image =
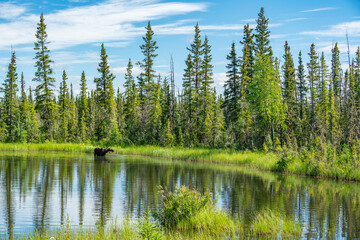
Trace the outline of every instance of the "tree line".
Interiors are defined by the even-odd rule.
[[[187,48],[188,54],[186,58],[181,92],[176,93],[175,89],[173,63],[171,58],[171,76],[161,76],[153,70],[158,48],[150,22],[146,27],[146,32],[140,49],[144,57],[141,61],[135,63],[129,58],[123,85],[124,91],[114,89],[113,83],[115,76],[111,71],[105,46],[101,45],[100,62],[97,69],[99,74],[94,80],[96,89],[88,89],[86,75],[82,72],[80,84],[80,93],[75,96],[64,69],[59,89],[59,94],[55,95],[55,82],[47,39],[46,26],[43,13],[37,26],[35,48],[36,71],[34,79],[38,84],[35,89],[25,89],[25,82],[23,74],[19,77],[17,72],[16,55],[12,52],[7,74],[1,89],[3,94],[0,103],[0,142],[102,142],[112,144],[152,144],[166,146],[179,146],[228,147],[238,149],[274,149],[278,147],[308,147],[326,143],[338,148],[345,144],[349,145],[358,144],[360,136],[360,48],[357,49],[355,58],[351,60],[347,69],[343,72],[340,60],[340,53],[337,42],[333,47],[330,66],[326,61],[323,53],[317,53],[314,43],[310,47],[308,64],[303,62],[301,50],[298,54],[296,66],[289,44],[285,41],[282,65],[279,58],[274,57],[270,43],[270,33],[267,19],[261,7],[255,29],[251,29],[249,24],[245,25],[239,51],[234,41],[227,57],[227,76],[223,94],[218,94],[214,86],[211,47],[207,36],[202,37],[199,25],[195,26],[194,40]],[[140,66],[141,72],[137,77],[133,75],[133,64]]]

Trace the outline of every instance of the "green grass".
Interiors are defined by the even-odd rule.
[[[282,237],[299,237],[301,233],[301,228],[299,223],[287,218],[283,218],[279,213],[274,212],[270,210],[266,210],[257,214],[251,225],[250,230],[250,236],[270,236],[275,237],[281,234]]]
[[[141,219],[136,222],[126,219],[120,224],[114,224],[105,229],[100,227],[93,229],[72,229],[70,223],[54,231],[41,233],[37,232],[26,236],[13,238],[13,239],[24,240],[80,240],[84,239],[91,240],[113,240],[117,239],[128,240],[140,240],[145,239],[160,240],[175,240],[180,239],[184,240],[227,239],[251,239],[256,238],[273,239],[279,236],[283,239],[290,239],[299,238],[301,234],[300,224],[289,219],[284,219],[277,213],[267,210],[257,214],[253,222],[246,228],[239,222],[228,219],[224,221],[224,218],[229,218],[225,215],[207,216],[205,212],[199,214],[197,218],[189,221],[186,225],[195,224],[194,226],[204,225],[204,222],[215,227],[209,231],[205,229],[179,229],[153,228],[156,223],[152,222],[144,223],[144,219]],[[227,222],[229,228],[223,230],[224,222]],[[207,218],[212,219],[210,223]],[[217,224],[223,227],[216,227]]]
[[[0,143],[0,150],[5,151],[51,151],[72,152],[85,152],[92,153],[94,150],[94,146],[87,144],[64,143],[63,143]]]
[[[250,168],[302,175],[331,178],[336,179],[360,181],[360,163],[350,151],[346,149],[336,155],[325,154],[314,150],[305,150],[300,153],[288,150],[285,154],[281,152],[241,151],[237,151],[226,149],[194,148],[169,147],[149,146],[112,146],[116,154],[140,155],[179,160],[211,163],[230,164],[246,166]],[[0,143],[0,150],[7,151],[18,151],[22,152],[29,151],[41,151],[74,152],[93,153],[94,145],[88,144],[62,143],[45,143],[37,144],[15,143]]]
[[[99,226],[95,229],[81,229],[73,230],[68,219],[66,225],[52,232],[36,232],[28,236],[15,238],[15,239],[34,240],[66,240],[77,240],[83,239],[98,240],[103,239],[109,240],[122,239],[126,240],[135,239],[169,240],[182,239],[192,239],[196,240],[209,239],[257,238],[262,237],[267,239],[276,237],[289,238],[299,237],[301,233],[300,225],[290,219],[282,217],[279,213],[268,210],[262,211],[257,214],[247,228],[239,221],[232,220],[225,211],[220,209],[215,205],[216,201],[209,192],[203,194],[184,186],[176,188],[175,192],[168,192],[166,188],[161,188],[160,192],[162,196],[162,204],[158,211],[150,213],[144,213],[144,217],[135,222],[126,218],[120,225],[116,223],[106,228]]]
[[[165,229],[188,233],[200,233],[215,237],[228,236],[234,235],[236,227],[234,222],[225,211],[221,210],[216,207],[216,200],[213,200],[212,195],[208,192],[202,194],[193,189],[190,189],[184,186],[176,188],[174,192],[170,192],[165,188],[161,188],[162,200],[162,206],[158,211],[153,214],[155,218]]]

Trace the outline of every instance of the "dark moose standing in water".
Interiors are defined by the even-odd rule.
[[[95,148],[94,151],[94,155],[95,157],[100,156],[105,156],[107,152],[114,152],[114,150],[110,148]]]

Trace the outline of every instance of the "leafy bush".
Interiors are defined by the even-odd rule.
[[[166,188],[160,187],[159,188],[162,195],[162,206],[159,211],[153,214],[153,215],[165,229],[186,232],[200,232],[208,234],[212,236],[217,236],[232,235],[235,231],[235,224],[224,211],[218,209],[215,205],[216,201],[212,200],[211,194],[208,192],[202,194],[197,191],[184,186],[176,187],[175,192],[169,192]]]
[[[161,227],[157,224],[151,221],[148,211],[144,215],[144,216],[139,222],[137,226],[138,228],[138,234],[141,239],[154,240],[160,240],[163,238],[162,231]]]
[[[295,155],[289,154],[286,152],[284,152],[281,156],[279,160],[276,163],[273,168],[274,171],[284,172],[287,168],[288,164],[293,161],[294,161],[295,157]]]
[[[202,209],[208,205],[212,205],[213,203],[210,192],[208,192],[203,195],[195,190],[192,190],[184,186],[176,187],[175,192],[169,192],[166,187],[164,188],[159,186],[160,193],[162,194],[162,207],[159,211],[154,214],[155,219],[157,219],[164,227],[169,228],[173,228],[177,226],[180,221],[187,220],[196,215]]]

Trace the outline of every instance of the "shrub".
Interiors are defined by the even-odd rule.
[[[159,188],[162,195],[162,206],[159,211],[153,214],[153,215],[165,229],[190,233],[193,232],[201,232],[213,236],[227,236],[232,235],[235,231],[235,224],[224,211],[218,209],[215,205],[216,201],[212,200],[211,194],[208,192],[202,194],[197,191],[184,186],[176,187],[175,192],[169,192],[166,188],[160,187]]]
[[[161,224],[163,226],[167,228],[173,228],[177,226],[180,221],[187,220],[197,214],[203,208],[209,204],[213,204],[210,192],[207,192],[203,195],[195,190],[192,190],[184,186],[176,187],[175,192],[169,192],[166,187],[164,188],[159,185],[159,190],[162,195],[162,207],[159,211],[154,214],[155,219],[157,219]]]
[[[284,152],[281,156],[279,160],[276,163],[273,168],[274,171],[284,172],[287,168],[288,164],[293,161],[294,161],[295,157],[295,155],[289,154],[286,152]]]
[[[152,221],[151,220],[148,212],[146,212],[141,220],[139,220],[139,222],[137,226],[138,228],[138,234],[141,239],[154,240],[161,240],[162,238],[162,230],[160,226]]]

